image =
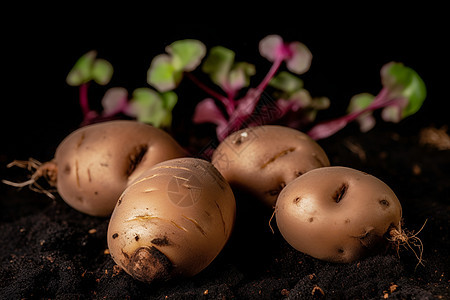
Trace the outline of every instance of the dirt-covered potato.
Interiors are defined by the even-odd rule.
[[[288,127],[273,125],[265,125],[245,129],[235,132],[222,141],[213,154],[212,162],[233,188],[241,189],[251,193],[270,207],[274,206],[279,193],[286,184],[301,175],[313,169],[330,165],[327,155],[321,147],[307,135],[297,130]]]
[[[336,166],[312,170],[296,179],[287,185],[279,195],[275,209],[277,226],[285,240],[296,249],[313,257],[332,262],[351,262],[377,250],[377,246],[401,233],[400,223],[402,216],[402,206],[394,193],[385,183],[373,176],[354,169]]]
[[[230,237],[234,224],[236,209],[235,199],[230,186],[212,164],[204,160],[193,158],[179,158],[160,163],[147,170],[126,189],[119,199],[110,220],[107,237],[109,250],[115,262],[134,278],[146,282],[157,280],[164,280],[179,276],[193,276],[209,265],[220,252]]]
[[[157,163],[170,159],[187,156],[185,150],[167,133],[162,130],[149,125],[133,121],[120,120],[99,123],[82,127],[69,135],[57,147],[54,158],[50,163],[45,164],[44,169],[39,171],[53,174],[51,184],[56,186],[58,192],[64,201],[74,208],[84,213],[96,216],[106,216],[111,214],[118,198],[130,182],[140,175],[143,171]]]

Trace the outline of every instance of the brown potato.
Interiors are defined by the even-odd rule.
[[[180,158],[159,163],[145,172],[128,187],[121,196],[113,213],[108,228],[108,246],[114,261],[133,277],[144,282],[151,282],[155,280],[164,280],[179,276],[193,276],[209,265],[220,252],[230,237],[234,224],[236,209],[234,196],[229,185],[212,164],[204,160],[193,158]]]
[[[166,132],[152,126],[134,121],[126,121],[122,120],[99,123],[83,127],[75,131],[65,138],[57,148],[52,164],[57,168],[56,186],[58,193],[72,207],[84,213],[96,216],[106,216],[111,214],[118,198],[130,182],[140,175],[143,171],[157,163],[174,158],[187,156],[185,150]]]
[[[277,226],[282,235],[291,246],[300,251],[319,259],[334,262],[351,262],[377,250],[377,246],[381,245],[391,233],[392,229],[402,232],[400,226],[402,215],[402,206],[394,193],[385,183],[373,176],[354,169],[343,167],[326,167],[311,171],[301,176],[287,185],[280,194],[275,209]]]
[[[251,193],[268,206],[273,207],[279,193],[285,185],[297,177],[313,169],[330,165],[327,155],[317,143],[305,134],[297,130],[288,127],[273,125],[265,125],[245,129],[235,132],[222,141],[213,154],[212,162],[233,188],[241,189]]]

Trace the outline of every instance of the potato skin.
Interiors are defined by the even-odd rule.
[[[70,206],[84,213],[95,216],[107,216],[111,214],[118,198],[128,184],[147,168],[164,160],[186,156],[186,152],[169,134],[152,126],[134,121],[119,120],[99,123],[83,127],[73,132],[62,141],[56,150],[54,160],[58,169],[56,186],[59,194]],[[133,160],[141,160],[137,166],[133,166]]]
[[[300,175],[313,169],[330,165],[329,159],[323,149],[307,135],[295,129],[283,126],[273,125],[264,125],[243,129],[235,132],[222,141],[213,154],[212,163],[222,174],[232,187],[249,192],[268,206],[274,207],[278,194],[285,185]]]
[[[400,202],[394,193],[385,183],[373,176],[354,169],[336,166],[313,170],[301,176],[287,185],[280,194],[276,206],[276,217],[277,225],[282,235],[291,246],[300,251],[322,260],[345,263],[354,261],[374,251],[385,241],[385,236],[391,228],[399,226],[402,215],[402,210]]]
[[[178,276],[193,276],[210,264],[223,248],[230,236],[234,225],[236,210],[235,198],[230,186],[212,164],[204,160],[193,158],[180,158],[159,163],[145,172],[126,189],[121,196],[111,217],[108,229],[108,245],[111,255],[117,264],[133,277],[142,281],[151,282],[156,279],[166,279]],[[170,263],[169,267],[163,258],[152,256],[148,259],[135,258],[142,253],[156,252],[164,255]],[[159,275],[155,275],[155,268],[159,269]]]

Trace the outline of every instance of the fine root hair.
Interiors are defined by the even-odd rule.
[[[36,192],[44,194],[53,200],[56,198],[52,193],[56,191],[55,187],[57,178],[57,166],[55,162],[51,161],[42,163],[32,158],[27,159],[29,160],[15,160],[8,164],[6,168],[17,167],[25,169],[31,173],[30,179],[22,182],[15,182],[3,179],[2,183],[15,187],[20,188],[27,187]],[[45,188],[38,182],[42,177],[48,184],[51,188]]]
[[[426,219],[421,228],[415,233],[412,231],[407,231],[402,228],[402,223],[400,222],[397,227],[393,226],[389,231],[389,235],[388,240],[393,244],[396,249],[398,256],[400,247],[404,247],[407,249],[412,251],[418,261],[416,268],[420,265],[424,266],[423,253],[423,249],[424,247],[422,242],[418,235],[423,229],[427,222]]]

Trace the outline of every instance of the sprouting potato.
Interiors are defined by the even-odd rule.
[[[319,259],[328,261],[345,263],[354,261],[378,250],[378,246],[403,234],[400,224],[402,216],[402,207],[394,192],[382,181],[373,176],[351,168],[334,166],[322,168],[313,170],[301,176],[287,185],[279,195],[275,210],[277,225],[281,234],[290,245],[302,252]]]
[[[213,165],[205,160],[194,158],[179,158],[160,163],[147,170],[128,187],[119,198],[110,220],[107,239],[110,253],[115,262],[134,278],[148,283],[158,280],[167,280],[177,276],[188,277],[193,276],[208,266],[220,252],[230,237],[234,224],[236,209],[235,199],[230,186]]]
[[[237,188],[249,192],[268,206],[274,207],[277,197],[284,186],[297,177],[313,169],[330,165],[327,155],[321,147],[307,135],[293,128],[275,125],[263,125],[265,126],[252,127],[235,132],[222,141],[213,154],[212,162],[233,188]]]
[[[118,120],[94,124],[82,127],[73,132],[62,141],[57,148],[53,160],[37,167],[29,184],[34,184],[39,177],[45,177],[51,185],[56,187],[59,194],[64,201],[74,208],[84,213],[95,216],[107,216],[111,214],[120,195],[130,182],[140,175],[143,171],[157,163],[170,159],[187,156],[186,151],[167,133],[162,130],[146,124],[133,121]]]

